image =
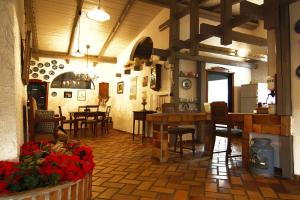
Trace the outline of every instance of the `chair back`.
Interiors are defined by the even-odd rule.
[[[58,106],[59,110],[59,117],[61,118],[60,122],[60,126],[63,127],[63,118],[61,106]]]
[[[211,114],[212,122],[215,124],[221,124],[228,125],[229,123],[228,114],[228,110],[227,103],[222,101],[211,102]]]
[[[178,109],[176,105],[177,104],[171,103],[166,103],[162,104],[162,112],[165,113],[173,113],[178,111]]]
[[[92,112],[98,112],[99,110],[99,105],[86,105],[85,111]]]
[[[105,115],[105,119],[109,120],[108,119],[110,114],[111,106],[107,106],[106,109]]]

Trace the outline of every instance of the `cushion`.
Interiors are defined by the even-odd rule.
[[[232,128],[231,131],[232,134],[236,136],[242,136],[243,131],[241,130],[243,129],[240,129]],[[227,128],[225,127],[216,127],[216,132],[223,134],[227,134]]]
[[[194,133],[195,129],[194,128],[180,127],[170,127],[169,129],[168,127],[168,132],[171,133],[176,133],[174,134],[179,133]]]
[[[36,128],[36,132],[50,133],[54,133],[55,131],[55,123],[53,122],[38,122]],[[35,115],[37,121],[44,119],[53,119],[54,117],[54,111],[42,110],[36,110]]]

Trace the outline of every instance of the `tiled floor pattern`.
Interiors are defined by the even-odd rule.
[[[151,147],[149,143],[142,144],[139,137],[133,143],[131,135],[115,131],[111,131],[109,135],[96,138],[82,139],[81,143],[89,145],[93,148],[96,165],[93,176],[93,199],[98,200],[102,199],[129,200],[167,199],[182,200],[188,199],[193,200],[210,200],[229,199],[239,200],[250,199],[257,200],[264,199],[268,200],[285,199],[300,200],[300,186],[288,180],[273,178],[265,178],[252,176],[248,171],[241,167],[241,160],[233,160],[227,167],[224,161],[224,155],[214,155],[212,160],[200,158],[199,151],[193,160],[189,155],[180,160],[177,154],[172,154],[171,162],[165,163],[160,163],[156,160],[151,158]]]

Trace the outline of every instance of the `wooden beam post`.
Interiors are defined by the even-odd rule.
[[[178,11],[177,3],[176,0],[171,0],[169,1],[170,11],[170,23],[169,40],[169,45],[170,53],[169,62],[170,64],[174,64],[175,60],[175,54],[176,48],[175,44],[179,41],[179,19],[176,18],[176,15]]]
[[[40,51],[34,52],[32,54],[33,56],[42,57],[52,58],[68,60],[72,59],[73,60],[81,60],[86,62],[86,56],[82,57],[76,57],[72,56],[67,53],[61,52],[44,51],[38,50]],[[103,56],[99,58],[97,56],[93,56],[89,55],[89,60],[93,62],[110,63],[114,64],[117,63],[117,58],[115,57],[109,57]]]
[[[235,41],[242,42],[259,46],[267,46],[267,41],[266,39],[255,36],[250,35],[238,32],[232,31],[232,39]],[[220,26],[214,26],[207,24],[201,24],[200,27],[201,34],[198,37],[198,41],[200,42],[204,40],[202,39],[207,39],[212,36],[222,37],[222,32]]]
[[[198,1],[196,0],[190,0],[190,54],[193,55],[198,55],[198,47],[197,36],[199,33],[199,16],[198,5]]]
[[[37,35],[36,22],[35,15],[33,9],[33,1],[31,0],[25,0],[24,3],[25,15],[26,25],[27,31],[31,31],[32,35],[32,51],[35,52],[38,50],[38,42]]]
[[[231,21],[230,21],[232,17],[232,0],[221,0],[221,28],[222,32],[221,39],[221,44],[224,45],[228,45],[232,43],[232,30],[230,25]]]
[[[136,0],[128,0],[124,7],[113,28],[103,45],[99,53],[98,57],[99,57],[103,56],[108,47],[113,39],[117,33],[122,24],[126,17],[130,9],[133,5],[135,1]]]

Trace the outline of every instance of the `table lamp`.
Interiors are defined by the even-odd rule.
[[[146,103],[147,105],[146,99],[147,101],[147,93],[148,92],[144,91],[142,93],[142,99],[143,111],[147,110],[145,108]]]

